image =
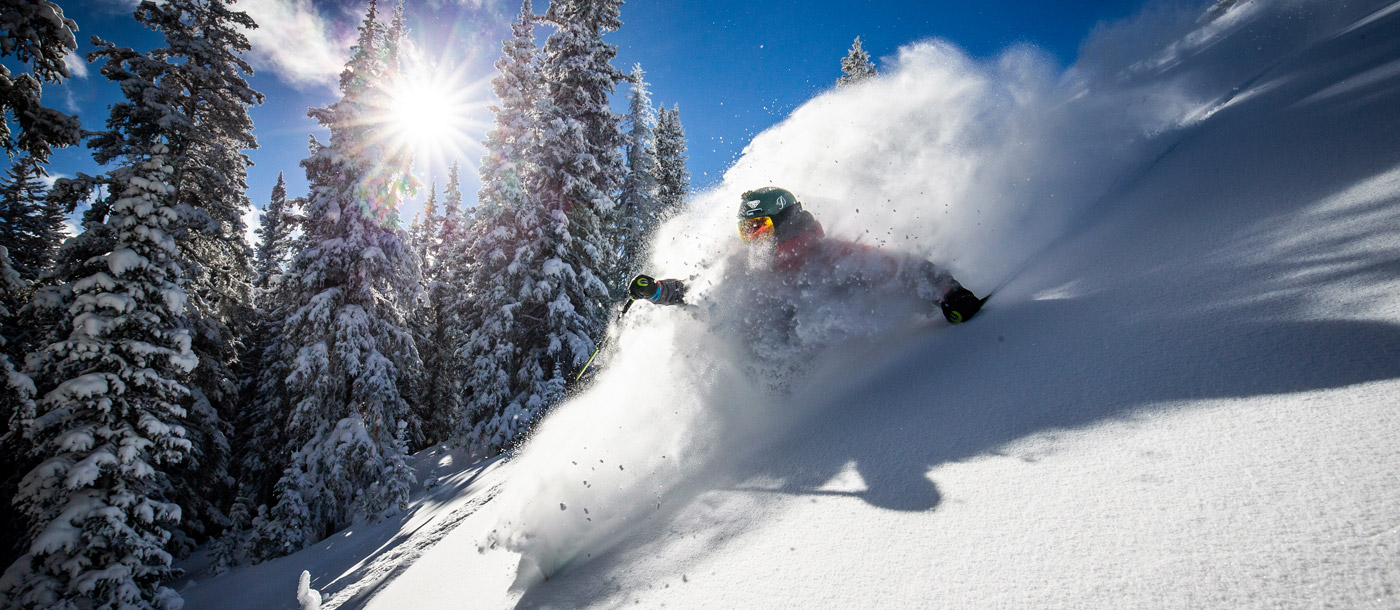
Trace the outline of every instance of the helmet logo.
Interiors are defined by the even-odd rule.
[[[785,196],[780,195],[776,201],[777,205],[781,208],[786,206],[787,202]]]
[[[754,199],[756,200],[750,200],[746,202],[746,204],[750,210],[754,210],[759,208],[763,204],[762,200]]]

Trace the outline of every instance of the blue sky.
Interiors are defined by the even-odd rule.
[[[1041,0],[803,1],[747,2],[739,0],[634,0],[622,7],[623,27],[606,38],[618,46],[617,67],[626,71],[639,62],[646,71],[654,102],[679,106],[689,140],[692,183],[697,189],[716,183],[752,137],[831,85],[840,74],[839,62],[857,35],[875,60],[893,55],[901,45],[932,37],[949,40],[974,56],[992,56],[1011,45],[1032,43],[1066,66],[1074,61],[1080,41],[1101,21],[1121,19],[1135,12],[1144,0],[1084,0],[1052,3]],[[257,18],[262,26],[253,36],[254,87],[266,94],[266,102],[252,111],[261,148],[251,151],[250,198],[257,207],[266,203],[279,170],[285,172],[291,195],[305,193],[305,180],[298,163],[306,154],[307,134],[324,132],[306,115],[306,108],[335,101],[334,79],[365,8],[365,1],[285,0],[242,0],[237,6]],[[437,66],[430,70],[450,82],[470,108],[453,154],[463,165],[463,189],[468,201],[474,200],[481,139],[489,125],[490,80],[502,40],[521,5],[513,0],[410,0],[406,3],[411,32],[425,62]],[[95,34],[121,45],[147,50],[161,41],[130,19],[136,0],[59,0],[67,15],[79,22],[80,53],[91,49],[88,39]],[[86,129],[100,130],[118,91],[92,68],[85,75],[46,89],[48,103],[79,113]],[[50,170],[61,175],[98,171],[84,147],[57,152]],[[424,181],[444,182],[445,160],[422,159],[414,171]],[[624,86],[618,90],[617,109],[625,105]],[[547,0],[536,0],[535,12],[544,12]],[[406,207],[405,221],[418,209],[416,203]]]

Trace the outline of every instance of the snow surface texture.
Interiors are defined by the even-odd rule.
[[[701,195],[661,236],[656,275],[689,279],[698,312],[637,304],[619,329],[592,388],[554,411],[515,458],[455,471],[457,484],[420,493],[409,517],[329,539],[302,553],[221,576],[181,590],[191,608],[294,607],[297,575],[308,568],[328,608],[828,607],[1391,608],[1400,606],[1400,415],[1400,145],[1400,3],[1244,0],[1221,10],[1157,10],[1093,33],[1077,65],[1062,73],[1030,47],[979,62],[936,40],[909,45],[875,81],[820,96],[756,139],[719,188]],[[746,317],[723,303],[735,286],[733,216],[739,193],[767,183],[792,189],[834,235],[929,256],[980,295],[1010,279],[980,317],[956,328],[889,315],[862,315],[859,306],[817,299],[802,304],[795,361],[740,340]],[[759,372],[786,375],[776,386]]]

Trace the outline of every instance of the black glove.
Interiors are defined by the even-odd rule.
[[[656,280],[648,275],[638,275],[631,282],[628,289],[630,297],[635,300],[643,300],[663,305],[685,305],[684,297],[685,287],[681,280],[671,279]]]
[[[945,318],[953,324],[964,322],[972,318],[980,309],[982,305],[982,300],[977,298],[974,294],[961,286],[957,286],[946,292],[940,305]]]

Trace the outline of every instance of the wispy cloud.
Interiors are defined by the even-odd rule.
[[[256,70],[272,72],[293,87],[304,88],[336,85],[355,35],[354,25],[364,7],[348,7],[319,11],[312,0],[240,0],[233,5],[234,10],[244,11],[258,24],[258,28],[245,33],[253,47],[247,58]],[[134,10],[141,0],[112,0],[103,6],[118,12]],[[489,0],[444,0],[449,3],[481,5]]]
[[[86,60],[75,53],[70,51],[64,57],[65,66],[68,70],[71,77],[73,78],[86,79],[89,75],[88,64]]]
[[[435,8],[439,8],[445,5],[459,5],[470,6],[477,8],[489,7],[497,3],[497,0],[429,0],[429,6]],[[538,4],[545,4],[543,1]]]
[[[255,69],[270,71],[294,87],[305,88],[334,85],[343,69],[348,49],[353,41],[353,27],[342,27],[316,9],[312,0],[240,0],[233,5],[233,9],[246,12],[258,24],[258,28],[246,34],[252,46],[248,59]],[[119,12],[134,10],[142,0],[110,0],[105,6]]]
[[[76,79],[86,79],[89,75],[89,69],[87,61],[82,57],[73,52],[69,52],[64,57],[64,62],[71,78]],[[72,114],[80,114],[81,108],[71,87],[62,87],[65,109]]]
[[[83,110],[71,88],[63,88],[64,104],[64,108],[71,114],[81,114]]]
[[[341,28],[320,13],[310,0],[242,0],[233,7],[247,12],[260,26],[247,34],[252,47],[249,60],[257,70],[270,70],[292,86],[309,87],[334,85],[344,65],[346,51],[350,42],[348,28]],[[338,31],[346,33],[344,37],[338,35]]]
[[[96,3],[96,9],[113,14],[122,13],[135,10],[139,5],[142,0],[111,0],[110,2],[100,3]],[[164,0],[157,0],[158,4]]]

